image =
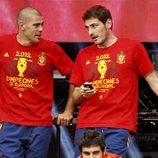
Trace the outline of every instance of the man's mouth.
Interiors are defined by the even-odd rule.
[[[41,35],[41,33],[38,33],[34,35],[40,37]]]
[[[92,38],[95,42],[97,40],[98,36],[92,36]]]
[[[41,39],[41,35],[39,34],[40,35],[35,35],[35,37],[39,39],[40,37]]]

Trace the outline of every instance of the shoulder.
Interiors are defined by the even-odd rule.
[[[91,53],[97,49],[97,48],[95,44],[92,44],[88,46],[83,48],[79,51],[78,56],[87,56],[91,54],[93,54]]]
[[[10,41],[15,39],[16,35],[17,34],[8,34],[4,35],[1,35],[0,37],[0,41]]]
[[[118,38],[119,41],[124,42],[128,42],[126,43],[131,42],[133,43],[134,41],[134,43],[138,41],[137,39],[124,38]]]
[[[50,45],[54,46],[57,45],[54,41],[43,39],[45,38],[41,38],[40,43],[41,44],[46,45]]]
[[[56,43],[54,41],[48,40],[41,38],[40,42],[40,46],[43,47],[47,48],[48,49],[55,49],[53,50],[57,49],[61,49],[61,47]]]
[[[124,38],[120,38],[118,39],[120,43],[124,43],[131,44],[135,45],[140,44],[140,43],[141,42],[136,39],[132,39]]]
[[[3,48],[7,48],[11,46],[12,44],[12,46],[16,44],[17,42],[16,38],[16,34],[11,34],[9,35],[4,35],[0,36],[0,47]]]
[[[90,44],[90,45],[85,47],[80,50],[83,51],[84,51],[84,52],[96,49],[96,45],[94,44]]]
[[[118,43],[121,48],[121,46],[125,47],[130,48],[143,47],[143,44],[139,41],[135,39],[121,38],[119,40],[118,38]]]

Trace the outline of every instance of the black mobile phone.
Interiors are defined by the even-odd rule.
[[[92,89],[93,89],[93,86],[89,83],[85,83],[83,84],[85,88],[86,87]]]

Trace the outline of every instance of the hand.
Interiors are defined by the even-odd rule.
[[[84,86],[83,84],[80,88],[80,91],[83,97],[88,97],[96,93],[96,90],[94,89],[89,88]]]
[[[67,126],[69,125],[71,120],[72,120],[73,116],[74,115],[70,112],[66,112],[66,111],[62,113],[57,115],[57,116],[54,117],[54,120],[56,118],[57,119],[57,123],[58,125]]]

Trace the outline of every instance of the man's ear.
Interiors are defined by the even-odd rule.
[[[106,146],[104,149],[104,156],[106,152]]]
[[[106,28],[111,29],[112,27],[112,20],[111,19],[107,19],[105,24],[106,26]]]
[[[25,23],[23,19],[21,21],[20,19],[19,26],[20,30],[24,30],[25,28]]]

